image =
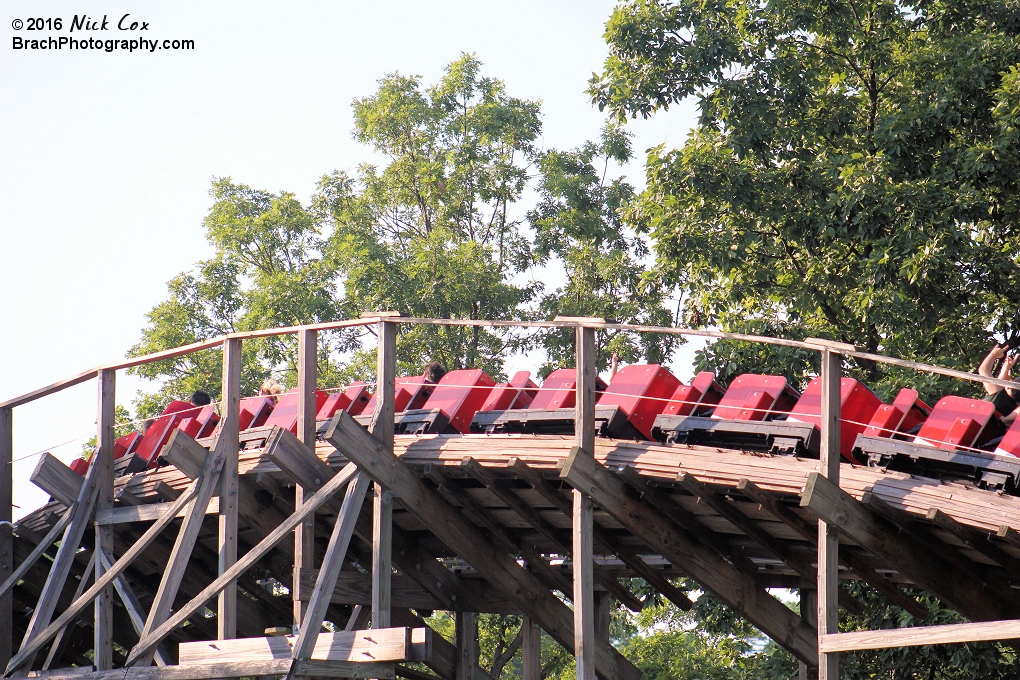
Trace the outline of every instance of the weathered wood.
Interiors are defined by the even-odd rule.
[[[827,348],[821,351],[821,407],[819,475],[827,479],[838,488],[840,471],[842,354]],[[835,526],[821,517],[818,524],[817,547],[817,614],[816,623],[819,642],[824,635],[838,632],[838,534]],[[819,680],[839,680],[839,655],[823,653],[819,643]]]
[[[455,627],[457,658],[455,666],[455,680],[474,680],[474,670],[477,665],[479,655],[478,642],[478,633],[475,613],[456,611]]]
[[[593,510],[591,498],[586,496],[584,491],[575,487],[573,491],[572,532],[572,549],[573,584],[574,652],[576,663],[576,679],[581,680],[595,680],[595,643],[594,618]],[[595,328],[579,326],[575,329],[576,385],[575,412],[575,444],[580,455],[594,457],[595,423],[595,389],[596,385]]]
[[[14,539],[12,530],[13,510],[12,502],[13,486],[13,407],[0,408],[0,581],[6,584],[13,572]],[[0,596],[0,669],[5,667],[13,652],[13,594],[6,590]]]
[[[901,607],[917,619],[925,619],[929,613],[926,607],[907,595],[895,584],[877,572],[853,553],[840,553],[840,559],[853,573],[883,594],[895,605]],[[760,505],[777,519],[809,541],[817,541],[817,527],[809,524],[789,508],[764,492],[747,479],[740,479],[736,489]]]
[[[69,508],[79,496],[83,478],[72,470],[64,463],[48,452],[44,452],[40,457],[35,468],[29,478],[34,484],[49,494],[56,500]]]
[[[6,596],[17,583],[35,564],[44,553],[51,548],[58,537],[62,535],[71,520],[72,512],[66,511],[26,558],[0,586],[0,597]],[[11,548],[13,558],[13,544]]]
[[[13,411],[14,407],[26,404],[38,399],[63,390],[68,387],[80,384],[97,377],[98,371],[96,368],[92,368],[76,375],[32,391],[17,397],[0,402],[0,410],[7,411]]]
[[[461,461],[461,469],[466,470],[469,474],[488,488],[490,492],[502,501],[528,524],[566,553],[572,549],[572,533],[554,527],[533,508],[516,495],[506,482],[497,478],[491,469],[482,467],[471,458],[466,458]],[[634,612],[640,612],[643,607],[641,600],[625,587],[613,576],[597,565],[593,565],[594,582],[608,590],[622,603]]]
[[[99,371],[98,385],[97,446],[91,466],[97,469],[97,480],[96,511],[112,509],[113,505],[114,478],[113,463],[115,432],[115,387],[116,371],[108,369]],[[97,596],[94,607],[94,664],[97,670],[107,670],[113,668],[113,609],[112,588],[108,587]],[[95,526],[95,553],[113,550],[113,531],[108,525]],[[106,566],[97,559],[94,564],[96,580],[101,578]]]
[[[194,496],[199,482],[194,482],[167,511],[163,518],[153,524],[95,584],[58,616],[50,625],[33,637],[32,641],[23,645],[16,655],[10,660],[5,674],[9,675],[26,665],[30,665],[39,649],[55,636],[66,625],[77,618],[81,611],[92,602],[97,595],[117,577],[159,536],[162,531],[174,518],[179,510],[185,506]]]
[[[842,652],[940,644],[1009,640],[1020,638],[1020,620],[1010,620],[955,624],[833,634],[822,637],[820,643],[822,649],[829,652]]]
[[[295,662],[288,658],[238,662],[181,665],[161,667],[149,666],[122,668],[94,673],[89,666],[69,669],[61,669],[31,674],[32,680],[207,680],[211,678],[250,677],[284,675],[293,669],[297,676],[352,678],[373,678],[388,679],[395,678],[395,665],[391,663],[361,663],[315,660]]]
[[[137,522],[146,522],[158,520],[165,514],[166,510],[172,504],[169,502],[149,503],[151,504],[122,507],[116,507],[96,513],[95,523],[101,525],[113,525]],[[206,509],[206,514],[218,514],[221,500],[217,497],[212,497]],[[177,517],[184,517],[187,512],[186,508],[177,513]]]
[[[541,680],[541,629],[530,617],[524,616],[522,624],[522,673],[521,680]]]
[[[297,439],[310,451],[314,449],[315,435],[315,392],[317,385],[317,332],[313,330],[305,330],[298,333],[298,416]],[[294,531],[294,569],[315,568],[315,523],[314,514],[308,516]],[[294,624],[299,626],[305,617],[304,603],[296,598],[292,598]],[[294,505],[295,510],[299,510],[304,500],[305,490],[299,486],[295,488]]]
[[[817,664],[815,631],[806,626],[799,617],[781,602],[756,586],[752,575],[738,569],[707,547],[692,541],[661,513],[629,495],[623,481],[586,455],[578,454],[570,457],[560,473],[573,487],[584,489],[598,505],[645,542],[697,581],[720,600],[744,616],[779,644],[810,665]]]
[[[891,531],[887,522],[826,479],[815,473],[810,475],[801,499],[801,506],[808,509],[817,516],[825,518],[855,542],[870,552],[896,566],[897,570],[937,596],[969,618],[981,621],[1007,619],[1016,612],[1001,595],[985,591],[980,583],[970,583],[955,577],[953,571],[936,548],[914,539],[908,534]]]
[[[392,493],[377,485],[374,493],[373,502],[372,569],[373,583],[372,628],[389,626],[391,613],[392,535]],[[391,322],[381,321],[378,325],[376,404],[369,431],[388,452],[393,452],[394,434],[396,359],[396,339],[398,326]]]
[[[62,537],[60,547],[54,560],[23,639],[22,650],[29,646],[49,625],[65,583],[93,511],[99,488],[97,478],[100,473],[98,468],[90,467],[77,498],[68,510],[71,519]],[[35,657],[35,652],[25,658],[25,663],[7,667],[9,674],[24,665],[30,666]],[[21,656],[20,652],[15,658]]]
[[[114,582],[114,586],[128,614],[135,633],[140,636],[144,628],[145,622],[145,611],[133,590],[124,576],[119,576]],[[165,645],[161,643],[155,650],[155,659],[158,666],[167,666],[174,662],[172,658],[165,649]],[[100,559],[104,565],[104,570],[108,570],[114,562],[105,552],[100,554]],[[79,592],[72,600],[78,599]]]
[[[314,647],[339,574],[347,554],[347,550],[370,483],[368,477],[359,473],[349,483],[341,509],[336,521],[315,585],[301,624],[301,630],[294,647],[294,659],[311,659]],[[386,630],[378,629],[373,626],[373,630]]]
[[[207,506],[218,484],[228,447],[225,443],[218,443],[213,452],[208,453],[205,465],[198,479],[198,488],[182,524],[152,604],[143,630],[140,636],[143,640],[168,618],[203,523]],[[184,448],[205,451],[194,440],[181,430],[176,430],[167,445],[167,449]],[[149,650],[132,653],[134,665],[147,665],[152,662],[155,644]]]
[[[308,660],[345,661],[359,663],[392,662],[412,660],[412,637],[410,628],[401,627],[395,628],[319,633],[312,637]],[[182,642],[179,646],[179,661],[180,665],[207,663],[242,662],[269,659],[291,659],[300,658],[297,652],[298,637],[290,635],[255,638],[239,638],[223,641],[208,641]]]
[[[315,494],[304,502],[301,508],[289,517],[261,541],[187,604],[180,608],[160,626],[138,642],[127,659],[126,665],[134,665],[135,661],[154,647],[157,643],[201,608],[208,599],[216,595],[221,589],[254,564],[297,526],[302,521],[328,500],[356,474],[358,468],[353,464],[349,464]],[[270,437],[267,448],[274,446],[274,438]],[[275,428],[274,435],[279,432],[291,433]]]
[[[218,556],[217,573],[222,574],[237,561],[239,517],[238,449],[239,423],[239,409],[241,390],[242,340],[230,339],[223,343],[222,390],[220,406],[220,419],[214,451],[222,452],[223,459],[219,482],[218,525]],[[235,582],[222,590],[217,599],[217,630],[219,639],[234,638],[237,633],[237,588]]]
[[[58,661],[62,658],[70,637],[72,626],[64,627],[54,640],[41,669],[46,670],[53,666],[54,661]],[[94,550],[83,572],[78,584],[72,597],[72,601],[78,598],[84,590],[93,574],[96,559],[94,558],[96,554]]]
[[[530,615],[562,645],[573,645],[572,612],[517,562],[512,556],[498,551],[489,539],[468,522],[434,492],[427,489],[417,475],[404,462],[385,450],[348,413],[340,412],[333,418],[325,438],[376,481],[395,491],[403,507],[416,516],[428,522],[431,530],[484,576],[492,586]],[[596,661],[599,675],[609,680],[637,679],[641,672],[615,651],[597,650]]]

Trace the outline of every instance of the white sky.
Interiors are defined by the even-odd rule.
[[[224,176],[269,191],[289,190],[306,200],[320,175],[336,169],[352,169],[371,154],[351,139],[351,98],[372,93],[379,78],[394,70],[437,82],[444,66],[464,52],[475,52],[484,63],[484,74],[505,80],[510,95],[543,101],[544,147],[570,148],[596,136],[604,121],[584,92],[589,76],[600,68],[607,52],[601,34],[614,2],[604,0],[579,2],[303,3],[229,2],[32,2],[7,0],[0,16],[5,37],[0,53],[0,251],[0,321],[0,401],[121,357],[139,338],[145,312],[165,297],[167,280],[209,254],[200,224],[211,203],[208,192],[213,177]],[[57,444],[95,432],[95,381],[15,410],[15,459],[48,449],[67,463],[79,454],[81,441],[57,448]],[[13,38],[78,37],[122,38],[115,25],[125,12],[150,26],[136,37],[195,40],[194,52],[13,51]],[[631,124],[639,159],[628,171],[632,183],[642,184],[643,149],[663,143],[679,146],[696,120],[692,105]],[[29,512],[47,499],[27,479],[37,457],[15,463],[15,516]],[[32,17],[62,17],[62,32],[15,31],[11,22]],[[73,15],[109,16],[110,31],[68,34]],[[140,383],[120,373],[117,400],[129,406]],[[683,352],[673,367],[681,378],[690,378],[690,350]]]

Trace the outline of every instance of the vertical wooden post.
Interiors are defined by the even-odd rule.
[[[821,376],[822,388],[821,411],[820,474],[839,486],[840,446],[841,433],[840,420],[841,365],[842,354],[824,348],[821,352]],[[838,536],[836,526],[819,519],[818,529],[817,614],[817,630],[819,636],[838,632]],[[839,653],[822,653],[819,647],[819,680],[839,680]]]
[[[95,506],[97,511],[112,508],[114,479],[113,464],[115,432],[115,370],[105,369],[99,371],[98,381],[97,445],[92,465],[96,467],[98,489]],[[97,670],[108,670],[113,668],[113,587],[108,587],[95,599],[94,612],[94,664]],[[113,554],[113,532],[111,526],[95,524],[95,554]],[[94,574],[97,581],[105,572],[103,560],[95,560]]]
[[[813,627],[817,625],[816,617],[817,611],[817,599],[816,582],[810,581],[805,579],[800,588],[800,604],[801,618],[809,625]],[[799,675],[798,680],[817,680],[818,677],[816,668],[812,668],[800,661],[799,666]]]
[[[611,596],[609,592],[604,590],[594,591],[594,602],[595,618],[594,625],[596,642],[599,646],[607,649],[611,643],[610,631],[611,615]]]
[[[392,533],[392,493],[375,483],[373,499],[372,623],[373,629],[390,627],[391,615]],[[392,452],[394,440],[394,399],[396,371],[396,345],[397,323],[381,321],[378,326],[376,407],[370,427],[370,431],[388,451]]]
[[[219,535],[218,574],[222,574],[237,561],[238,499],[239,412],[242,353],[242,341],[238,339],[227,339],[223,345],[223,358],[220,412],[221,418],[216,447],[225,446],[224,462],[220,478],[218,527]],[[219,592],[217,603],[217,629],[218,639],[236,638],[237,620],[237,590],[235,581]]]
[[[314,454],[315,442],[315,393],[317,386],[317,331],[306,329],[298,332],[298,420],[297,431],[298,437]],[[294,563],[294,579],[296,584],[301,569],[315,569],[314,528],[314,513],[306,518],[295,530]],[[295,586],[292,591],[294,597],[293,606],[295,626],[300,626],[303,620],[303,603],[297,599],[298,590]],[[305,495],[300,485],[295,485],[295,509],[301,508]]]
[[[475,668],[478,662],[478,639],[475,613],[457,611],[455,622],[456,626],[457,660],[455,667],[455,680],[473,680]]]
[[[580,680],[595,680],[595,627],[593,543],[592,499],[575,488],[573,495],[572,546],[574,632],[576,667],[576,677]],[[578,325],[575,332],[576,342],[576,356],[577,388],[575,406],[575,444],[588,456],[594,456],[595,419],[594,415],[596,371],[595,360],[595,329]]]
[[[0,583],[5,582],[13,572],[13,528],[10,523],[13,519],[13,407],[0,409]],[[13,593],[9,592],[0,598],[0,668],[6,668],[13,651]]]
[[[541,680],[541,629],[529,616],[524,615],[522,625],[522,680]]]

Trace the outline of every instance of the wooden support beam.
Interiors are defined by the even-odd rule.
[[[583,488],[603,510],[611,515],[638,537],[695,580],[724,603],[745,617],[784,648],[810,665],[817,664],[815,632],[784,604],[756,586],[753,576],[735,567],[705,545],[692,540],[662,513],[630,495],[623,480],[586,455],[573,453],[561,470],[561,476],[576,488]]]
[[[855,575],[876,589],[889,599],[891,603],[905,610],[917,619],[925,619],[929,613],[926,607],[907,595],[901,588],[879,573],[853,553],[842,551],[839,560]],[[741,479],[735,488],[766,510],[776,518],[795,531],[805,539],[812,542],[817,540],[817,529],[787,507],[746,479]]]
[[[237,561],[239,487],[238,483],[239,421],[239,410],[241,385],[242,341],[238,339],[228,339],[223,342],[220,419],[216,442],[213,448],[224,456],[219,481],[218,530],[218,554],[217,573],[222,574]],[[234,638],[237,633],[237,588],[235,583],[222,590],[217,599],[217,631],[219,639]]]
[[[0,408],[0,582],[6,582],[13,572],[14,537],[11,524],[13,517],[13,407]],[[13,595],[8,591],[0,596],[0,668],[5,667],[13,652]]]
[[[32,568],[42,555],[46,553],[63,533],[70,522],[72,515],[69,511],[65,512],[44,537],[35,547],[28,557],[24,560],[18,566],[0,586],[0,597],[6,596],[23,576]],[[13,554],[13,544],[11,550]]]
[[[34,469],[29,478],[34,484],[51,495],[53,499],[68,507],[74,503],[80,493],[83,478],[72,470],[64,463],[48,452],[44,452],[40,457]]]
[[[98,468],[96,506],[96,511],[108,510],[113,507],[114,476],[113,463],[115,432],[115,385],[116,371],[109,369],[99,371],[98,384],[97,445],[91,467]],[[113,668],[113,589],[108,587],[98,595],[95,601],[94,620],[94,664],[97,670],[107,670]],[[111,527],[98,524],[95,528],[95,552],[113,551],[113,531]],[[101,578],[105,568],[104,564],[97,560],[94,565],[96,579]]]
[[[898,629],[887,629],[825,635],[821,641],[822,648],[827,651],[838,651],[843,652],[904,647],[975,642],[1002,641],[1020,639],[1020,620],[1011,620],[915,627]]]
[[[414,623],[411,633],[413,660],[422,662],[442,678],[446,680],[454,680],[456,674],[457,656],[457,647],[432,629],[425,625],[423,621],[406,610],[395,608],[393,613],[395,618],[406,619],[408,625]],[[476,663],[473,674],[473,680],[495,680],[481,666]]]
[[[253,565],[286,536],[309,514],[313,513],[353,478],[358,468],[353,464],[349,464],[339,473],[310,498],[306,499],[301,508],[289,517],[227,570],[188,603],[180,608],[163,624],[139,641],[129,656],[125,665],[130,666],[147,653],[161,640],[201,608],[208,599],[216,595],[224,587]],[[272,446],[273,436],[266,446]],[[277,427],[273,434],[282,430]]]
[[[592,499],[576,486],[573,491],[572,538],[574,649],[576,664],[576,679],[581,680],[595,680],[595,652],[597,644],[595,637],[593,538],[594,525]],[[575,409],[575,451],[594,460],[596,367],[595,329],[579,325],[575,328],[576,386]]]
[[[368,477],[359,473],[349,483],[340,513],[337,518],[302,624],[300,633],[294,646],[293,653],[295,659],[307,659],[311,658],[340,571],[347,554],[347,550],[370,483]]]
[[[1010,619],[1017,609],[999,594],[985,590],[982,583],[971,583],[956,577],[951,566],[935,548],[906,534],[893,530],[888,522],[817,473],[811,473],[802,496],[801,505],[819,517],[827,518],[856,543],[870,552],[896,566],[897,570],[969,618],[981,621]]]
[[[373,498],[372,573],[373,583],[372,628],[383,628],[390,626],[392,557],[392,492],[387,492],[382,486],[376,485]],[[376,407],[368,430],[388,452],[393,453],[395,425],[394,421],[395,409],[396,349],[397,324],[381,320],[378,327]]]
[[[52,667],[54,662],[58,661],[62,658],[67,645],[71,637],[70,633],[74,623],[63,628],[53,641],[47,656],[41,669],[46,670]],[[78,584],[72,597],[72,601],[78,598],[84,590],[93,575],[95,567],[96,555],[94,550],[82,574]]]
[[[509,555],[498,550],[487,537],[425,485],[406,463],[384,449],[347,413],[339,412],[330,424],[326,437],[339,451],[376,481],[395,491],[403,506],[410,512],[427,523],[432,532],[460,555],[489,581],[491,585],[533,618],[562,645],[573,646],[572,614],[569,609]],[[641,672],[615,651],[597,650],[596,662],[599,675],[606,680],[637,680]]]
[[[218,486],[224,460],[229,455],[227,442],[218,443],[213,452],[209,453],[203,470],[198,479],[198,488],[180,528],[174,546],[155,596],[140,638],[144,640],[153,630],[163,624],[170,615],[172,607],[203,523],[206,509],[214,491]],[[206,451],[182,430],[176,430],[167,445],[167,449],[181,448],[192,449],[194,456]],[[153,659],[155,644],[147,651],[132,650],[134,660],[131,665],[149,665]]]
[[[161,533],[177,514],[194,496],[198,486],[197,480],[170,507],[162,518],[154,523],[122,556],[113,566],[106,570],[101,578],[57,617],[51,624],[32,638],[31,642],[24,644],[9,662],[5,675],[10,675],[27,665],[30,665],[36,653],[64,627],[77,618],[83,609],[92,603],[102,590],[113,582]]]
[[[77,498],[68,510],[71,519],[62,537],[60,547],[50,569],[46,582],[27,628],[22,644],[22,650],[29,646],[50,623],[68,574],[74,561],[94,508],[96,498],[99,491],[98,478],[102,471],[94,466],[89,468]],[[25,661],[24,665],[30,666],[35,657],[33,652]],[[20,665],[8,668],[8,673],[22,667]],[[21,652],[13,658],[21,656]]]
[[[771,534],[759,524],[735,507],[733,503],[727,500],[699,481],[692,475],[681,473],[677,476],[677,483],[753,540],[762,545],[792,568],[803,578],[816,580],[816,569],[810,562],[791,551],[785,543]],[[865,606],[840,588],[838,592],[839,604],[852,614],[860,616],[864,613]]]
[[[297,439],[310,451],[314,451],[315,435],[315,392],[317,385],[317,333],[313,330],[305,330],[298,333],[298,390],[299,394]],[[314,515],[310,515],[294,531],[294,569],[311,569],[315,567],[315,534]],[[293,602],[294,623],[296,628],[304,619],[304,604],[294,597]],[[305,490],[298,485],[295,489],[294,508],[298,510],[303,502]]]
[[[470,457],[461,460],[461,469],[465,470],[512,510],[524,521],[563,551],[571,550],[571,534],[552,525],[542,517],[540,513],[526,503],[502,480],[497,478],[491,469],[483,467]],[[597,565],[593,565],[593,575],[595,582],[607,590],[632,611],[640,612],[643,606],[641,600],[625,587],[613,576]]]
[[[114,586],[128,614],[135,633],[140,636],[144,628],[145,622],[145,611],[126,578],[123,575],[114,580]],[[172,665],[173,660],[165,648],[165,644],[162,643],[156,647],[155,658],[157,665],[162,666]],[[104,571],[112,567],[113,561],[105,552],[100,555],[100,559],[104,564]],[[80,591],[72,600],[80,596]]]
[[[596,540],[610,549],[624,564],[656,589],[678,608],[687,611],[693,607],[693,603],[680,589],[673,585],[665,574],[646,563],[637,552],[627,547],[607,530],[603,529],[596,523],[594,535]],[[506,468],[528,483],[545,499],[567,516],[572,516],[572,500],[560,490],[552,487],[552,482],[543,478],[541,474],[520,460],[512,457]]]
[[[247,638],[238,638],[227,641],[206,641],[182,642],[179,646],[179,663],[183,665],[205,663],[218,663],[244,661],[273,658],[283,658],[299,660],[342,661],[357,663],[395,662],[412,660],[412,629],[404,627],[397,628],[318,633],[311,637],[307,654],[303,657],[297,652],[299,636],[282,636]]]
[[[839,655],[822,652],[820,642],[824,635],[838,632],[838,556],[839,552],[837,526],[820,517],[817,529],[817,614],[816,623],[819,643],[818,662],[819,680],[839,680]],[[841,398],[842,354],[827,348],[821,351],[821,407],[819,475],[838,488],[839,482],[841,451]]]
[[[474,670],[478,663],[479,654],[478,641],[478,631],[475,613],[458,611],[455,615],[455,629],[457,653],[457,658],[455,666],[455,680],[474,680]]]
[[[256,677],[285,675],[295,664],[291,658],[282,658],[251,661],[191,664],[161,667],[147,666],[116,669],[98,672],[92,671],[90,666],[67,669],[60,669],[32,674],[29,680],[206,680],[212,678]],[[391,662],[373,663],[356,663],[344,661],[329,661],[312,660],[297,662],[296,675],[315,677],[359,678],[376,678],[386,680],[395,678],[395,664]]]
[[[524,616],[522,624],[522,675],[521,680],[541,680],[541,628],[528,616]]]

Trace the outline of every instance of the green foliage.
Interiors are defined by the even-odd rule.
[[[118,404],[115,408],[114,423],[115,421],[114,435],[116,439],[135,430],[140,430],[139,423],[134,422],[130,412],[126,407]],[[81,458],[88,460],[94,455],[97,445],[97,438],[94,436],[82,445]]]
[[[770,3],[631,0],[616,8],[605,32],[611,50],[603,72],[591,81],[592,100],[616,116],[647,115],[692,96],[698,101],[701,119],[681,150],[653,149],[647,163],[647,188],[627,213],[633,224],[653,238],[659,279],[687,289],[687,315],[734,332],[779,325],[797,334],[831,338],[909,358],[973,370],[991,343],[990,332],[1020,328],[1020,247],[1018,226],[1020,103],[1020,12],[1011,0],[974,3],[958,0],[813,3],[791,0]],[[889,374],[872,363],[852,366],[879,391],[890,391]]]

